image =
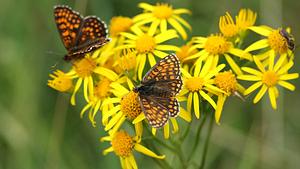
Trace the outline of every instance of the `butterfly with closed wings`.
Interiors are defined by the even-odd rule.
[[[135,87],[134,92],[138,93],[140,104],[145,115],[151,126],[155,128],[159,128],[164,126],[168,121],[170,117],[176,117],[179,113],[179,104],[176,98],[176,96],[180,91],[182,87],[182,81],[180,73],[180,64],[179,60],[175,54],[170,54],[161,60],[149,70],[143,78],[141,84],[137,87]]]
[[[83,18],[79,13],[73,10],[69,7],[64,5],[58,5],[54,7],[54,15],[56,24],[62,41],[64,45],[68,52],[65,56],[63,60],[69,61],[82,58],[85,54],[93,51],[101,47],[111,40],[106,36],[108,35],[107,31],[107,27],[105,23],[95,16],[88,16]]]

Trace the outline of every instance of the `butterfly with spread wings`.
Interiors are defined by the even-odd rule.
[[[64,45],[68,52],[65,56],[63,60],[70,61],[76,59],[82,58],[85,54],[93,51],[101,47],[105,44],[111,40],[107,36],[107,27],[105,23],[95,16],[88,16],[83,18],[79,13],[73,10],[69,7],[64,5],[59,5],[54,7],[54,15],[56,24],[62,41]]]
[[[134,92],[138,93],[141,107],[147,119],[152,127],[157,128],[163,127],[166,124],[170,117],[176,117],[179,113],[179,104],[176,98],[176,96],[180,91],[182,87],[182,81],[180,73],[180,64],[179,60],[175,54],[170,54],[161,60],[155,65],[151,68],[143,78],[140,86],[134,88]]]

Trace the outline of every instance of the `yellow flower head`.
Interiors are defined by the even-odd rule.
[[[138,6],[144,9],[144,13],[138,15],[133,18],[134,22],[136,22],[138,26],[139,25],[143,25],[149,23],[151,23],[150,29],[151,28],[156,30],[159,25],[160,27],[160,31],[163,32],[167,30],[168,24],[168,23],[184,38],[182,39],[187,39],[187,34],[182,25],[186,27],[191,30],[191,26],[183,19],[181,18],[180,14],[188,14],[192,13],[189,10],[185,9],[175,9],[170,5],[163,3],[158,3],[154,6],[146,3],[140,3]]]
[[[108,136],[104,137],[101,138],[101,141],[110,141],[112,146],[108,148],[103,151],[104,156],[108,153],[113,152],[118,156],[120,157],[120,160],[122,168],[138,168],[137,165],[136,161],[133,155],[134,150],[154,158],[160,159],[164,159],[166,157],[163,155],[158,155],[153,152],[147,148],[140,144],[140,139],[137,138],[139,137],[132,137],[125,131],[118,131]]]
[[[251,93],[258,88],[261,87],[261,88],[255,97],[253,101],[255,103],[257,103],[263,96],[267,90],[269,95],[270,101],[273,109],[277,109],[276,98],[278,97],[279,93],[277,86],[279,85],[292,91],[295,90],[295,86],[288,82],[286,82],[286,80],[290,80],[298,78],[298,73],[296,73],[288,74],[287,71],[293,66],[293,62],[291,61],[290,61],[285,64],[287,54],[285,54],[281,56],[280,57],[276,63],[275,62],[275,52],[273,51],[270,56],[269,60],[268,69],[265,69],[265,67],[255,56],[254,59],[255,63],[258,68],[258,70],[248,67],[243,67],[242,70],[250,74],[248,75],[241,75],[237,77],[242,80],[253,81],[258,81],[255,83],[247,89],[245,90],[244,94],[247,95]]]
[[[202,60],[196,64],[194,69],[193,69],[190,74],[187,70],[183,69],[182,70],[184,81],[184,86],[182,91],[179,95],[188,95],[187,104],[187,111],[191,113],[192,107],[193,104],[194,111],[196,116],[196,118],[200,118],[200,107],[199,103],[202,98],[208,102],[215,110],[216,108],[216,103],[208,93],[221,93],[225,92],[223,91],[214,85],[214,82],[213,77],[218,74],[218,72],[222,70],[225,66],[224,64],[218,65],[219,66],[214,66],[213,62],[213,58],[208,58],[204,65],[203,64]]]
[[[219,28],[222,34],[226,37],[230,38],[236,36],[239,32],[238,26],[235,24],[231,16],[227,11],[226,14],[226,15],[220,17],[219,24]]]
[[[235,75],[230,71],[224,71],[226,72],[222,72],[216,75],[215,80],[214,78],[216,86],[227,93],[230,94],[236,91],[237,89],[237,85],[238,85]]]
[[[240,31],[244,31],[255,24],[257,16],[257,14],[251,10],[249,9],[242,9],[238,12],[240,13],[236,16],[236,24]]]
[[[176,53],[176,54],[179,59],[181,63],[184,63],[186,58],[188,58],[188,57],[193,55],[197,53],[197,49],[191,49],[192,44],[190,43],[187,44],[182,46],[181,47]]]
[[[124,32],[120,34],[128,39],[126,39],[124,44],[116,48],[119,49],[132,49],[132,51],[136,53],[137,57],[136,55],[137,66],[138,72],[137,70],[139,81],[142,77],[142,74],[146,63],[147,57],[150,64],[150,66],[154,66],[156,63],[155,56],[162,58],[168,55],[168,54],[163,51],[177,51],[178,47],[171,45],[166,45],[161,43],[165,43],[164,42],[177,37],[176,31],[172,30],[168,30],[164,32],[157,34],[155,34],[155,29],[149,28],[148,32],[144,32],[139,28],[135,26],[132,27],[133,34],[131,33],[126,33]]]
[[[67,92],[72,90],[73,88],[73,84],[72,77],[69,75],[59,70],[55,70],[53,74],[50,74],[50,77],[54,79],[50,80],[48,80],[48,86],[52,87],[52,88],[61,92]]]
[[[130,30],[130,28],[133,24],[133,23],[132,19],[128,17],[118,16],[117,17],[113,17],[110,22],[109,30],[110,34],[112,37],[116,37],[116,36],[120,35],[121,32],[126,32]]]

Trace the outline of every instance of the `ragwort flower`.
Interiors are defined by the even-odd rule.
[[[48,80],[48,86],[50,86],[52,88],[61,92],[67,92],[72,90],[74,86],[73,85],[73,80],[72,80],[74,77],[59,70],[57,70],[53,72],[55,73],[48,75],[52,78],[53,78],[52,80]]]
[[[261,88],[255,97],[253,101],[255,103],[257,103],[262,98],[264,94],[268,91],[270,101],[273,109],[277,109],[276,98],[278,97],[279,93],[277,86],[279,85],[283,87],[292,91],[295,90],[295,86],[285,80],[290,80],[295,79],[299,77],[299,73],[292,73],[290,74],[286,72],[293,66],[293,61],[289,61],[288,63],[284,64],[285,61],[287,56],[286,54],[279,58],[276,64],[274,60],[275,56],[274,51],[271,52],[274,54],[271,54],[269,60],[268,68],[267,71],[259,59],[255,57],[254,58],[255,63],[258,68],[258,70],[248,67],[243,67],[242,70],[250,74],[248,75],[242,75],[238,76],[238,79],[249,81],[256,81],[255,83],[245,90],[244,95],[247,95],[251,93],[260,87],[262,87]]]
[[[135,159],[133,153],[134,150],[138,152],[142,153],[148,156],[159,159],[163,159],[166,157],[163,155],[158,155],[153,152],[147,148],[140,144],[140,140],[139,137],[132,137],[125,131],[119,131],[105,137],[101,137],[101,141],[110,141],[111,145],[112,146],[108,148],[103,151],[104,156],[105,155],[111,152],[114,152],[118,157],[119,155],[121,165],[123,169],[137,169],[138,167]]]
[[[162,3],[158,3],[154,6],[146,3],[140,3],[139,6],[145,10],[145,12],[134,17],[133,19],[137,24],[138,25],[145,25],[143,24],[151,23],[151,28],[156,29],[159,25],[161,32],[166,31],[168,26],[167,23],[169,23],[182,37],[185,41],[187,38],[187,34],[182,25],[186,27],[191,30],[191,27],[188,22],[187,22],[179,15],[182,14],[188,14],[192,13],[189,10],[185,9],[175,9],[170,5]]]

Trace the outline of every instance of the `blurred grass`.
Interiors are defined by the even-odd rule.
[[[116,15],[133,16],[142,11],[137,8],[138,0],[113,0],[109,1],[101,0],[71,1],[33,1],[1,0],[0,5],[0,65],[1,69],[0,80],[0,169],[46,169],[119,168],[119,159],[112,154],[103,157],[101,151],[110,144],[98,142],[99,137],[106,135],[100,125],[95,129],[89,123],[86,118],[80,119],[79,114],[82,104],[75,107],[69,106],[69,96],[65,94],[60,94],[46,86],[48,75],[51,71],[51,66],[61,59],[65,50],[59,38],[53,18],[53,6],[57,4],[67,4],[88,15],[93,14],[99,16],[108,23],[111,17]],[[251,100],[252,96],[243,104],[236,98],[230,98],[223,113],[221,126],[215,126],[211,141],[206,168],[239,168],[243,169],[252,168],[300,168],[300,127],[299,118],[300,83],[299,79],[293,82],[297,88],[295,92],[285,91],[281,98],[279,111],[270,112],[268,100],[257,105],[252,105]],[[250,8],[258,12],[259,19],[272,26],[290,26],[296,39],[300,39],[300,31],[299,12],[300,2],[296,0],[283,1],[261,0],[236,1],[214,0],[207,1],[189,0],[172,0],[171,3],[176,7],[183,7],[192,10],[193,15],[187,18],[193,28],[192,35],[206,35],[218,31],[218,17],[226,11],[230,11],[234,16],[241,7]],[[149,157],[137,155],[138,163],[143,168],[159,168]],[[299,72],[299,51],[297,47],[293,72]],[[202,147],[200,145],[194,158],[195,162],[200,159]],[[195,137],[195,127],[189,135],[189,139]],[[188,150],[191,139],[184,143],[184,147]],[[192,125],[194,126],[200,121],[193,121]],[[157,1],[145,1],[153,3]]]

